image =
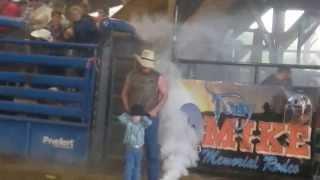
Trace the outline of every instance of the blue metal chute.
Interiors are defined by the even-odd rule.
[[[0,153],[11,154],[25,157],[31,159],[43,160],[52,163],[79,165],[90,163],[90,167],[96,167],[96,165],[104,165],[109,145],[110,124],[108,120],[113,116],[112,108],[117,105],[111,101],[115,100],[113,92],[114,84],[113,79],[115,74],[114,59],[116,49],[114,32],[120,32],[121,37],[129,41],[130,47],[122,47],[120,53],[130,57],[138,51],[140,42],[136,37],[134,28],[127,23],[117,20],[111,20],[100,29],[102,38],[99,47],[95,44],[85,44],[48,42],[37,40],[21,40],[5,38],[0,38],[0,44],[8,45],[8,51],[0,50],[0,107]],[[7,19],[3,19],[0,26],[9,27],[24,27]],[[11,48],[13,45],[20,48]],[[10,52],[18,50],[15,54]],[[132,39],[137,42],[131,43]],[[87,51],[91,53],[82,53]]]
[[[85,163],[89,155],[88,151],[90,143],[90,128],[93,123],[93,108],[95,89],[95,80],[96,68],[91,58],[87,57],[75,57],[44,55],[25,54],[0,51],[0,65],[3,67],[0,72],[0,139],[2,143],[0,145],[0,153],[12,154],[33,159],[49,160],[53,162],[72,164],[78,164]],[[52,43],[37,41],[29,41],[9,39],[0,39],[0,43],[21,46],[36,46],[45,47],[50,49],[95,49],[97,45],[87,44],[61,43]],[[41,68],[56,70],[61,70],[65,73],[50,73],[42,70],[41,74],[36,70]],[[73,75],[68,75],[67,71],[74,71]],[[30,72],[25,69],[30,67],[34,70]],[[20,68],[9,68],[18,66]]]

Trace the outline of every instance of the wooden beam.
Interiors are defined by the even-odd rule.
[[[310,16],[307,11],[305,14],[301,16],[293,26],[286,32],[281,36],[281,46],[285,49],[287,49],[294,40],[297,39],[299,27],[301,22],[303,22],[303,30],[302,34],[309,34],[313,32],[319,26],[319,22],[318,21],[310,20]]]
[[[261,19],[261,14],[256,10],[260,8],[258,8],[254,1],[250,0],[246,0],[247,5],[249,10],[253,16],[258,25],[258,28],[261,32],[266,43],[269,48],[274,48],[274,43],[271,36],[268,32],[262,20]]]
[[[170,21],[173,22],[174,22],[175,18],[176,6],[177,0],[166,0],[168,1],[168,5],[167,14],[169,18]]]
[[[320,8],[320,1],[318,0],[277,0],[281,2],[284,8],[289,9],[293,9],[310,10],[319,10]]]

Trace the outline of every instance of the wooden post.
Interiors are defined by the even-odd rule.
[[[281,3],[277,3],[276,6],[275,8],[274,6],[273,23],[273,31],[272,33],[275,46],[272,52],[271,52],[273,59],[272,57],[272,62],[275,63],[283,63],[283,47],[281,47],[281,36],[283,35],[285,26],[285,9],[283,8],[279,5]]]
[[[178,0],[166,0],[169,2],[167,3],[168,5],[167,15],[170,21],[170,22],[174,22],[175,18],[175,13],[176,1]]]

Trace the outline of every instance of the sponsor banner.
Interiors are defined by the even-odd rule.
[[[220,167],[228,169],[233,168],[241,170],[252,170],[260,172],[307,176],[311,175],[311,165],[313,145],[312,140],[313,125],[312,121],[316,119],[318,104],[318,98],[317,89],[308,89],[305,91],[301,88],[286,89],[282,87],[254,86],[250,86],[218,82],[209,82],[193,80],[184,81],[185,88],[191,95],[194,100],[194,106],[198,108],[188,108],[190,111],[198,109],[203,116],[190,122],[193,127],[203,130],[200,152],[200,165],[208,167]],[[188,116],[196,112],[187,112]]]

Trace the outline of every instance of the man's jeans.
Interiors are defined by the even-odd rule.
[[[141,148],[137,148],[131,147],[128,146],[126,150],[125,161],[125,167],[124,180],[140,180],[141,178],[141,163],[143,154],[143,150],[141,146]]]
[[[151,118],[152,120],[152,125],[147,128],[145,134],[145,149],[147,164],[147,166],[148,180],[159,180],[160,174],[160,146],[158,142],[158,132],[159,122],[159,118]]]

